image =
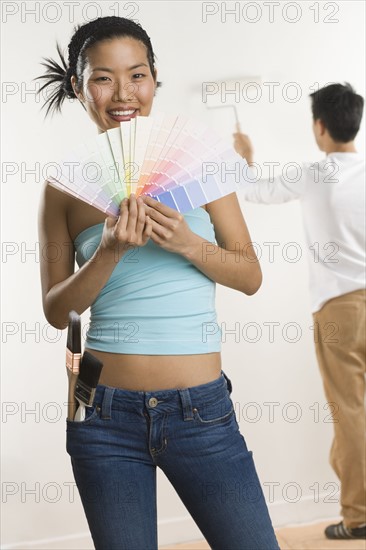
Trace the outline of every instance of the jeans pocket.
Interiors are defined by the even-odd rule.
[[[94,405],[90,407],[85,407],[85,417],[82,421],[78,421],[66,419],[67,427],[76,426],[81,426],[91,424],[95,419],[99,418],[99,414],[101,409],[99,405]]]
[[[193,407],[194,418],[200,423],[206,425],[210,425],[222,423],[230,419],[233,414],[235,414],[233,403],[229,395],[228,395],[223,398],[217,401],[213,401],[209,403],[203,403],[199,405]]]

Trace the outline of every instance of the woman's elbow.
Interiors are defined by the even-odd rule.
[[[68,327],[68,323],[62,322],[58,319],[54,318],[53,316],[49,314],[44,311],[44,314],[47,321],[49,325],[58,330],[63,330]]]
[[[47,300],[45,300],[43,304],[43,309],[44,315],[48,323],[54,328],[58,330],[64,330],[68,325],[68,321],[63,320],[62,321],[60,316],[59,315],[55,315],[54,308],[51,307]]]
[[[262,272],[258,264],[255,269],[251,272],[249,276],[245,277],[244,286],[243,284],[242,292],[249,296],[254,295],[258,291],[262,284],[263,279]]]

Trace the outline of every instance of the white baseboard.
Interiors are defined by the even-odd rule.
[[[20,543],[3,545],[0,550],[65,550],[69,549],[76,550],[94,550],[94,546],[89,533],[79,533],[81,534],[76,534],[46,539],[40,539],[32,541],[24,541]]]
[[[309,524],[319,522],[337,517],[339,513],[339,503],[325,503],[324,498],[328,496],[319,494],[319,503],[314,503],[313,496],[302,497],[298,502],[292,503],[282,500],[267,504],[274,528],[289,526]],[[2,550],[94,550],[94,546],[89,533],[81,533],[71,535],[40,540],[28,541],[1,546]],[[202,539],[202,534],[191,517],[187,515],[160,521],[158,522],[159,546],[189,542]]]
[[[329,493],[319,493],[319,502],[314,502],[314,495],[303,496],[297,503],[291,503],[284,500],[276,501],[272,503],[268,503],[268,508],[273,525],[276,529],[298,525],[302,525],[315,523],[319,523],[328,519],[333,519],[339,516],[340,507],[339,502],[331,503],[323,501],[329,497]]]

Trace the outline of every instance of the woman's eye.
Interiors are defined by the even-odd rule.
[[[109,80],[109,77],[103,76],[101,77],[96,78],[96,81],[100,81],[104,82]]]
[[[133,77],[133,78],[137,78],[138,79],[144,77],[145,75],[141,73],[136,73],[138,74],[134,74]]]

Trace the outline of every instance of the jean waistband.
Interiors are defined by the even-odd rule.
[[[194,405],[203,403],[207,404],[217,400],[225,396],[225,392],[232,393],[232,385],[230,380],[222,370],[219,378],[213,381],[200,385],[182,389],[171,389],[152,391],[131,391],[99,384],[96,389],[94,400],[94,404],[101,406],[101,418],[107,419],[111,417],[111,409],[126,409],[137,412],[141,412],[146,406],[159,412],[172,412],[178,408],[183,411],[184,420],[190,420],[194,417],[192,410]]]

